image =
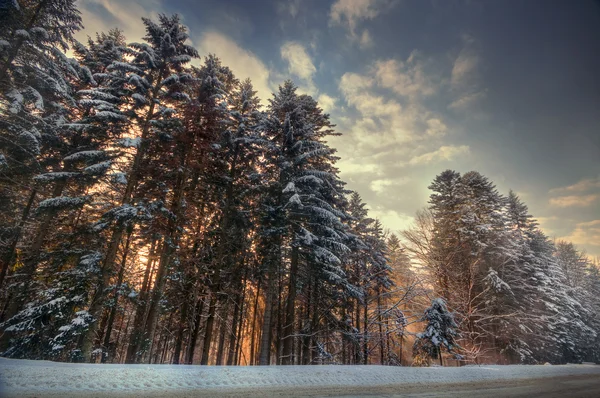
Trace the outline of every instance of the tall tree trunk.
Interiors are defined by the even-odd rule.
[[[377,314],[379,334],[380,359],[380,364],[383,365],[385,360],[384,353],[384,346],[383,327],[383,323],[381,315],[382,309],[381,296],[379,288],[377,291]]]
[[[319,322],[318,304],[319,296],[318,285],[318,281],[313,277],[312,298],[312,307],[311,311],[312,311],[311,327],[310,332],[311,336],[310,359],[310,363],[313,363],[315,359],[315,351],[312,347],[317,347],[318,343],[318,336],[317,334]]]
[[[14,262],[15,258],[16,251],[16,247],[21,237],[22,231],[25,223],[29,217],[32,205],[35,199],[37,193],[37,189],[33,189],[30,194],[26,206],[23,211],[18,225],[14,236],[8,249],[2,255],[0,259],[0,288],[1,288],[9,267]]]
[[[363,357],[364,365],[368,365],[368,347],[369,343],[368,338],[368,301],[365,297],[364,311],[363,316],[363,323],[364,327],[363,332]]]
[[[283,289],[283,276],[281,272],[278,272],[278,286],[277,305],[277,315],[276,324],[275,331],[276,329],[275,340],[275,353],[276,365],[281,365],[282,339],[283,313],[282,303]]]
[[[265,304],[261,336],[259,359],[259,365],[270,365],[270,359],[271,338],[272,324],[272,320],[273,300],[276,286],[274,265],[272,262],[269,266],[269,271],[267,277],[267,284],[265,294]]]
[[[361,317],[360,312],[361,306],[360,301],[358,298],[356,301],[356,314],[355,312],[356,320],[356,331],[355,342],[356,340],[355,347],[355,359],[354,363],[357,364],[361,363],[362,346],[361,341],[362,337],[360,334]]]
[[[295,311],[296,289],[298,268],[299,256],[299,250],[297,246],[292,246],[290,274],[288,289],[288,294],[286,306],[286,316],[282,334],[283,334],[283,342],[282,365],[289,365],[294,363],[293,356],[293,352],[295,316]]]
[[[248,312],[245,308],[245,300],[246,296],[245,294],[246,290],[245,288],[246,284],[244,282],[244,289],[240,298],[239,303],[240,308],[238,314],[238,321],[237,319],[238,327],[237,332],[234,340],[233,341],[235,344],[235,350],[234,355],[232,359],[231,365],[239,365],[240,361],[240,353],[244,339],[244,335],[243,333],[246,316],[244,315],[244,311]]]
[[[156,328],[160,311],[159,305],[161,300],[166,280],[166,276],[170,267],[172,258],[178,246],[180,235],[180,228],[184,220],[182,214],[182,202],[184,195],[186,175],[186,167],[188,160],[189,148],[181,142],[177,147],[179,165],[176,179],[173,190],[173,197],[170,210],[174,217],[170,217],[168,221],[166,237],[163,246],[163,251],[161,255],[158,268],[155,279],[155,283],[146,324],[146,336],[153,342]]]
[[[184,293],[185,296],[181,311],[181,315],[178,328],[178,332],[176,337],[172,363],[179,365],[185,330],[188,324],[188,319],[189,299],[186,294],[192,289],[191,281],[186,283],[186,287]]]
[[[113,324],[116,316],[118,306],[119,292],[120,287],[123,283],[125,267],[130,245],[132,231],[131,229],[128,233],[122,257],[121,264],[118,276],[118,280],[117,285],[114,290],[114,302],[111,308],[110,313],[108,320],[104,339],[103,346],[106,351],[107,352],[103,352],[102,359],[102,363],[105,363],[108,357],[110,350],[110,339],[112,331]]]
[[[118,344],[112,344],[109,349],[108,358],[112,358],[110,362],[112,363],[116,363],[115,361],[119,346],[118,342],[121,342],[120,338],[123,333],[123,326],[126,316],[124,312],[121,317],[121,320],[118,328],[118,332],[115,340]],[[124,343],[120,345],[122,345],[124,348],[125,344]],[[127,328],[126,326],[125,331],[125,333]]]
[[[209,358],[210,354],[210,347],[212,342],[212,338],[214,325],[214,320],[216,312],[217,300],[217,292],[209,292],[210,296],[209,309],[205,328],[205,332],[203,344],[203,348],[201,358],[201,365],[208,365]]]
[[[141,127],[141,143],[134,158],[131,172],[127,179],[127,185],[121,203],[124,205],[131,205],[135,200],[135,193],[141,174],[141,166],[146,157],[146,152],[148,148],[148,137],[150,132],[151,122],[156,104],[155,100],[161,88],[161,82],[165,77],[166,65],[158,71],[156,83],[152,90],[149,102],[149,107]],[[111,238],[101,270],[101,276],[95,293],[88,311],[95,319],[101,312],[105,294],[105,288],[109,285],[112,272],[117,255],[119,245],[124,232],[124,226],[120,225],[116,225],[113,230]],[[93,322],[82,336],[80,340],[79,345],[83,358],[90,358],[90,354],[92,347],[93,337],[96,333],[97,326],[97,322]]]
[[[143,342],[143,327],[145,323],[147,309],[148,307],[148,297],[150,282],[150,273],[155,261],[156,251],[156,241],[153,241],[151,245],[146,267],[143,284],[140,293],[134,319],[133,330],[130,336],[125,362],[129,364],[139,362],[140,356],[139,350]]]
[[[193,327],[192,332],[190,335],[189,345],[187,353],[186,364],[193,364],[194,355],[201,324],[202,315],[204,311],[204,298],[202,292],[196,304],[195,311],[195,315]]]
[[[341,340],[342,344],[342,364],[346,364],[347,359],[346,344],[346,327],[342,332],[342,336]],[[345,322],[346,322],[346,317],[347,317],[345,305],[342,309],[341,319]]]
[[[234,302],[234,307],[235,305],[232,321],[228,352],[226,364],[229,365],[233,365],[234,357],[236,353],[237,349],[236,341],[240,341],[238,340],[241,339],[241,331],[243,323],[244,314],[243,313],[243,306],[245,298],[246,285],[247,273],[247,268],[241,283],[242,291],[241,293],[236,294],[236,299]]]
[[[403,331],[400,337],[400,349],[399,356],[400,364],[403,365],[402,360],[403,362],[403,345],[404,335],[403,337],[404,332]]]
[[[312,277],[309,282],[308,291],[307,295],[308,299],[306,304],[305,319],[306,324],[302,327],[303,336],[302,339],[302,364],[306,365],[310,364],[311,360],[310,355],[310,333],[311,311],[311,307],[313,296],[313,282]]]
[[[255,298],[253,308],[253,312],[251,330],[250,354],[250,365],[256,365],[255,356],[255,351],[256,343],[255,339],[257,330],[256,325],[258,310],[258,304],[260,295],[261,281],[259,280],[257,284],[257,288],[255,294]]]
[[[219,327],[219,335],[218,346],[216,356],[216,362],[215,364],[219,366],[223,364],[224,348],[225,340],[227,335],[228,327],[227,322],[229,314],[229,299],[227,299],[222,309],[220,318]],[[233,325],[232,328],[233,331]]]
[[[160,302],[166,280],[166,275],[170,264],[169,263],[173,248],[173,243],[169,242],[170,243],[165,242],[163,246],[163,252],[160,258],[150,302],[150,306],[148,311],[148,315],[146,319],[146,323],[144,335],[150,342],[149,354],[151,353],[153,348],[155,330],[156,330],[158,319],[160,312]]]

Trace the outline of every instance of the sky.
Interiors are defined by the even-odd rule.
[[[600,254],[600,2],[592,0],[564,1],[552,0],[504,1],[449,0],[79,0],[85,30],[78,34],[78,39],[115,27],[123,29],[128,41],[139,41],[145,32],[140,17],[156,17],[159,13],[180,14],[201,57],[214,52],[241,79],[250,77],[264,103],[285,79],[293,79],[302,93],[311,94],[331,117],[341,135],[328,141],[338,151],[340,172],[349,189],[358,191],[369,206],[371,216],[379,218],[387,229],[398,231],[409,227],[417,210],[427,206],[430,182],[443,170],[451,169],[464,173],[475,169],[492,180],[504,195],[512,188],[522,199],[550,237],[569,240],[597,258]]]

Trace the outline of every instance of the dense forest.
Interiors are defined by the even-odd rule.
[[[141,19],[147,33],[142,43],[128,43],[119,29],[96,34],[83,44],[72,37],[83,26],[74,0],[0,1],[0,352],[6,357],[80,362],[201,364],[206,365],[329,364],[454,365],[469,363],[561,363],[600,359],[600,269],[570,242],[553,241],[540,229],[523,201],[512,192],[505,196],[480,172],[442,171],[430,185],[431,198],[409,230],[393,234],[369,216],[367,204],[340,179],[335,148],[328,147],[327,138],[340,134],[314,98],[298,93],[293,81],[285,81],[263,105],[249,80],[240,80],[213,54],[191,64],[199,56],[178,16],[161,15],[157,20]]]

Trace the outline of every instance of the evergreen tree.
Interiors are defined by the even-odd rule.
[[[3,282],[9,266],[15,261],[16,248],[22,234],[24,224],[31,215],[38,189],[32,179],[35,174],[46,172],[50,166],[46,162],[52,163],[51,148],[56,140],[60,140],[60,130],[69,118],[69,106],[73,104],[71,81],[79,76],[77,64],[67,58],[63,52],[73,40],[73,34],[81,28],[81,18],[72,0],[43,1],[3,2],[0,20],[0,92],[0,128],[3,132],[0,142],[0,155],[2,166],[0,170],[0,203],[5,211],[0,220],[0,235],[8,243],[0,248],[0,287]]]
[[[266,195],[273,195],[263,202],[265,220],[262,235],[268,237],[269,247],[265,248],[269,257],[264,263],[268,264],[267,275],[266,305],[263,325],[260,364],[268,364],[271,330],[271,316],[276,274],[283,266],[282,260],[289,260],[289,275],[284,336],[283,357],[284,363],[292,363],[293,332],[296,321],[295,310],[298,280],[301,264],[310,267],[315,279],[313,289],[324,282],[336,285],[347,285],[346,276],[341,267],[340,257],[349,250],[345,244],[345,227],[341,220],[346,216],[338,209],[343,200],[343,187],[333,163],[337,160],[332,149],[327,146],[323,139],[333,133],[329,119],[310,96],[296,94],[296,87],[288,80],[271,99],[264,128],[265,138],[268,142],[266,153],[270,163],[270,183]]]
[[[440,298],[432,300],[431,306],[425,311],[423,319],[426,324],[424,332],[418,334],[415,341],[415,352],[419,355],[425,355],[430,358],[435,359],[439,359],[440,363],[443,367],[442,348],[451,354],[457,346],[455,340],[458,335],[457,330],[457,325],[454,319],[454,315],[448,311],[445,301]]]
[[[170,16],[160,15],[158,24],[146,18],[142,19],[146,29],[145,43],[129,43],[131,60],[127,62],[113,62],[107,69],[111,71],[118,71],[125,74],[130,95],[130,102],[124,105],[131,107],[130,116],[132,123],[131,129],[136,133],[135,142],[127,138],[126,145],[130,143],[137,147],[132,164],[125,177],[127,183],[123,193],[120,206],[107,212],[101,225],[105,228],[113,223],[101,270],[101,278],[90,304],[89,312],[97,321],[101,312],[106,290],[115,269],[115,262],[123,234],[128,223],[147,214],[151,218],[153,213],[165,214],[169,212],[176,218],[181,204],[181,196],[177,195],[173,198],[170,209],[165,209],[163,200],[156,201],[148,200],[144,197],[147,193],[139,187],[143,181],[144,171],[153,166],[149,154],[164,141],[169,142],[182,126],[180,118],[172,104],[189,101],[189,97],[183,90],[184,85],[193,79],[184,67],[192,58],[197,57],[197,51],[185,43],[188,38],[185,27],[181,24],[178,15]],[[171,218],[162,248],[157,281],[161,283],[176,243],[176,231]],[[80,341],[83,358],[89,358],[98,324],[94,322]],[[150,333],[154,328],[155,321],[151,319]]]

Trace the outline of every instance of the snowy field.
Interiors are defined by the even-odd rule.
[[[33,396],[37,397],[80,396],[212,396],[216,395],[253,396],[247,392],[261,392],[266,396],[270,396],[269,391],[289,391],[291,396],[301,396],[300,389],[309,388],[326,391],[338,388],[376,388],[384,386],[425,386],[449,384],[495,382],[516,383],[524,379],[593,377],[600,378],[600,366],[594,365],[534,366],[470,366],[458,368],[443,368],[439,367],[423,368],[371,366],[296,366],[238,367],[151,365],[72,364],[43,361],[15,360],[0,358],[0,396]]]

